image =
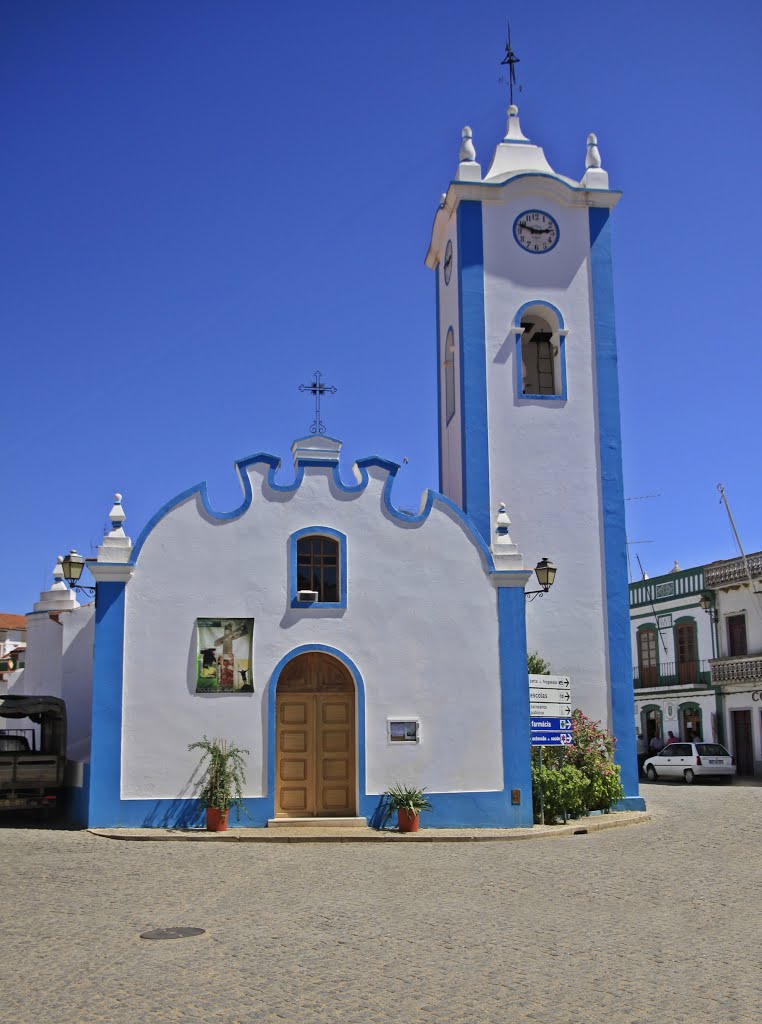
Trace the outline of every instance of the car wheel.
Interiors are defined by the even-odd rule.
[[[689,768],[684,771],[684,781],[688,784],[694,783],[695,779],[695,772]]]
[[[646,775],[649,781],[654,782],[657,778],[657,774],[655,769],[653,765],[648,765],[646,769]]]

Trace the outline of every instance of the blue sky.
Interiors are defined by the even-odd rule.
[[[318,367],[339,392],[324,404],[328,431],[344,440],[347,460],[373,453],[408,462],[401,474],[399,503],[417,505],[421,489],[436,485],[434,279],[423,263],[438,197],[456,170],[461,127],[469,123],[483,165],[504,131],[506,95],[498,83],[507,9],[506,3],[264,4],[223,2],[5,2],[0,17],[0,105],[4,185],[0,199],[0,334],[3,356],[0,610],[26,612],[49,581],[55,556],[73,547],[88,555],[99,541],[114,490],[122,490],[133,539],[156,509],[180,490],[207,478],[213,502],[225,509],[239,500],[233,460],[263,449],[290,460],[290,442],[308,431],[311,401],[296,390]],[[586,134],[596,130],[611,184],[626,193],[615,213],[615,266],[626,495],[660,497],[627,503],[629,535],[650,575],[736,553],[715,485],[724,483],[746,548],[762,548],[758,443],[762,362],[755,321],[762,214],[756,187],[762,147],[753,114],[760,96],[760,5],[749,2],[615,4],[574,13],[566,2],[510,5],[519,69],[522,126],[561,174],[583,174]]]

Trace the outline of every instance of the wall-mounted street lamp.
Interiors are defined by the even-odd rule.
[[[703,591],[699,603],[699,604],[703,611],[709,614],[711,623],[717,623],[718,619],[718,612],[715,606],[714,595],[711,591]]]
[[[542,596],[548,593],[554,582],[557,570],[556,566],[545,556],[536,564],[535,573],[541,589],[533,591],[525,591],[525,595],[529,601],[533,600],[538,596]]]
[[[84,569],[86,562],[85,558],[77,553],[73,548],[63,559],[62,564],[63,576],[70,588],[70,589],[83,591],[92,595],[95,595],[95,587],[82,585],[78,582]]]

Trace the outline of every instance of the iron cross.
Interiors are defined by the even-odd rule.
[[[508,82],[509,86],[510,104],[513,105],[513,93],[516,80],[515,65],[521,61],[517,58],[511,46],[510,23],[508,23],[508,29],[505,50],[506,56],[501,62],[501,66],[509,66]],[[501,77],[500,82],[503,83],[504,79]],[[518,90],[521,91],[520,85]]]
[[[322,375],[320,371],[315,371],[313,383],[305,385],[300,385],[298,389],[301,392],[309,392],[315,397],[315,419],[310,428],[311,434],[325,434],[326,430],[325,426],[321,419],[320,412],[320,406],[321,396],[328,394],[334,394],[338,389],[334,386],[329,386],[324,384],[321,380]]]

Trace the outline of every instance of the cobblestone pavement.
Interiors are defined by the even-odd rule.
[[[513,843],[289,845],[119,842],[81,832],[13,827],[0,828],[3,993],[0,1020],[25,1024],[182,1022],[383,1024],[400,1021],[433,1024],[508,1024],[527,1021],[548,1024],[684,1024],[700,1021],[745,1024],[762,1020],[760,870],[762,787],[660,784],[643,786],[653,822],[574,838]],[[206,928],[205,936],[169,941],[140,940],[140,931],[179,924]]]

